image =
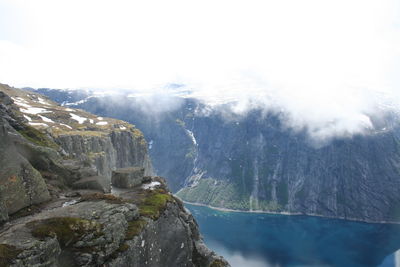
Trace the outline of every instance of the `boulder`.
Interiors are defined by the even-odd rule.
[[[50,200],[50,195],[45,182],[40,173],[22,156],[18,152],[10,137],[19,136],[5,121],[0,118],[0,173],[0,221],[6,220],[8,216],[24,208],[34,204],[38,204]]]
[[[34,204],[38,204],[50,200],[50,196],[45,182],[40,173],[36,170],[27,162],[20,158],[15,158],[19,161],[10,162],[10,164],[5,165],[5,170],[0,171],[0,195],[9,215],[12,214],[23,208],[27,207]]]
[[[129,168],[124,168],[118,169],[112,172],[112,177],[111,182],[113,186],[120,188],[132,188],[141,184],[143,180],[145,169],[141,167],[131,167]]]
[[[14,102],[13,101],[8,95],[1,91],[0,92],[0,103],[3,103],[5,105],[10,105]]]

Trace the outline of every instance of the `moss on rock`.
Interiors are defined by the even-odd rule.
[[[144,219],[140,219],[132,221],[131,220],[128,224],[128,227],[125,238],[127,240],[131,240],[141,232],[147,223]]]
[[[162,189],[158,189],[160,190],[156,190],[148,192],[146,196],[143,198],[142,203],[139,204],[139,211],[141,216],[144,216],[153,219],[158,219],[160,215],[165,208],[168,201],[173,201],[173,200],[172,196]]]
[[[59,146],[39,130],[27,125],[24,125],[24,129],[18,130],[19,133],[28,140],[37,145],[42,146],[49,147],[54,149],[58,149],[60,147]]]
[[[125,242],[119,246],[118,249],[113,252],[109,257],[109,259],[116,259],[120,253],[122,253],[128,250],[131,247],[126,243]]]
[[[120,253],[124,252],[128,250],[130,246],[128,244],[124,243],[116,250],[116,251]]]
[[[225,267],[227,266],[225,262],[219,259],[214,260],[211,264],[210,267]]]
[[[80,218],[72,217],[55,217],[37,221],[28,222],[27,226],[31,229],[31,234],[35,237],[40,239],[44,239],[48,237],[56,237],[62,247],[69,247],[75,243],[79,240],[84,236],[88,234],[94,234],[99,236],[103,234],[101,231],[101,226],[99,223]]]
[[[11,265],[13,261],[22,250],[18,249],[14,246],[13,246],[6,244],[0,244],[0,266],[4,266],[5,267]]]

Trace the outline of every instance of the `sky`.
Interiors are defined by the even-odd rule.
[[[166,84],[175,83],[184,84],[193,91],[193,96],[212,102],[235,99],[239,101],[234,111],[242,113],[255,106],[271,110],[286,110],[288,123],[295,128],[307,127],[312,135],[321,136],[361,132],[371,124],[367,115],[379,111],[382,103],[400,106],[400,0],[209,0],[195,1],[189,0],[147,1],[99,0],[0,0],[0,82],[18,87],[81,88],[116,90],[121,89],[157,92]]]

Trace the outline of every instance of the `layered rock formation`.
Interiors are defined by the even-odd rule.
[[[186,211],[181,202],[170,194],[162,178],[146,176],[141,181],[130,188],[118,190],[119,196],[102,193],[108,190],[111,180],[111,173],[115,168],[134,167],[144,170],[140,174],[144,176],[153,173],[147,151],[147,145],[140,131],[126,122],[98,117],[82,111],[61,107],[39,95],[0,85],[0,218],[2,225],[0,229],[0,266],[7,266],[229,266],[225,261],[206,248],[200,237],[196,223],[191,215]]]

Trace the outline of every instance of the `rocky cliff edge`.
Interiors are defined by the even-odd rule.
[[[147,145],[140,131],[126,122],[98,117],[82,111],[61,107],[39,95],[0,84],[0,223],[0,266],[214,266],[228,266],[225,260],[208,249],[202,241],[195,221],[179,200],[169,193],[164,180],[158,177],[151,177],[152,170],[147,151]],[[111,190],[110,184],[112,170],[125,167],[140,167],[146,170],[142,181],[129,189],[113,190],[113,194],[104,194]]]

